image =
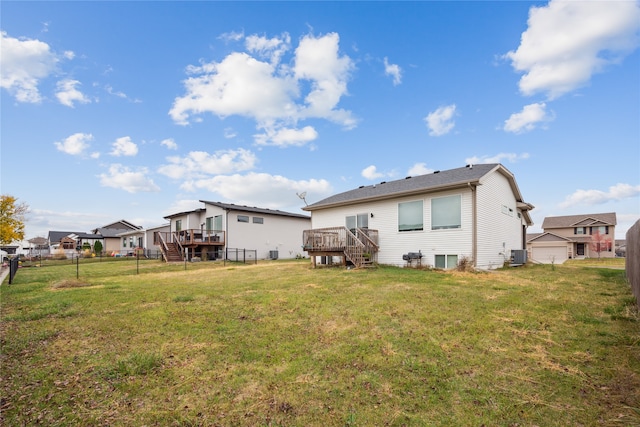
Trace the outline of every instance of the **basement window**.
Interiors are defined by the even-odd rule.
[[[442,269],[453,269],[457,267],[458,261],[458,255],[435,255],[435,268]]]

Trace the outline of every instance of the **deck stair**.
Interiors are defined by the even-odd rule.
[[[312,261],[315,267],[315,256],[333,256],[342,257],[345,265],[349,262],[357,268],[364,268],[373,266],[377,259],[377,253],[379,249],[378,242],[378,231],[364,228],[348,229],[345,227],[332,227],[320,229],[306,230],[303,233],[303,243],[304,249],[312,257]]]

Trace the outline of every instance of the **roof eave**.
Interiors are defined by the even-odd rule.
[[[434,187],[418,189],[401,192],[392,193],[378,196],[366,197],[354,199],[347,201],[325,204],[315,207],[312,205],[304,207],[301,210],[310,211],[319,210],[356,204],[367,202],[386,200],[420,194],[425,194],[461,188],[466,188],[470,185],[479,185],[479,178],[471,181],[466,181]]]

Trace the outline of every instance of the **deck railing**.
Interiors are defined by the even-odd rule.
[[[182,247],[187,246],[204,245],[225,246],[225,232],[220,230],[185,229],[187,230],[183,230],[170,232],[158,232],[155,234],[154,243],[159,246],[162,240],[166,244],[172,243],[177,243]]]
[[[378,244],[378,231],[376,230],[359,228],[350,230],[345,227],[329,227],[303,231],[303,249],[310,253],[317,252],[322,253],[337,252],[341,252],[352,262],[357,266],[361,266],[366,260],[371,261],[375,261],[379,247]]]

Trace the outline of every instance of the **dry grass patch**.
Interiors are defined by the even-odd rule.
[[[15,285],[1,287],[0,364],[3,424],[9,425],[197,425],[201,426],[490,425],[640,425],[640,351],[638,315],[622,272],[582,266],[536,266],[506,269],[491,273],[450,272],[382,267],[373,270],[311,269],[308,261],[226,267],[219,263],[168,265],[147,261],[138,272],[129,262],[97,263],[80,267],[81,282],[101,285],[75,288],[73,292],[50,292],[51,284],[75,277],[75,266],[49,267],[19,272]]]

